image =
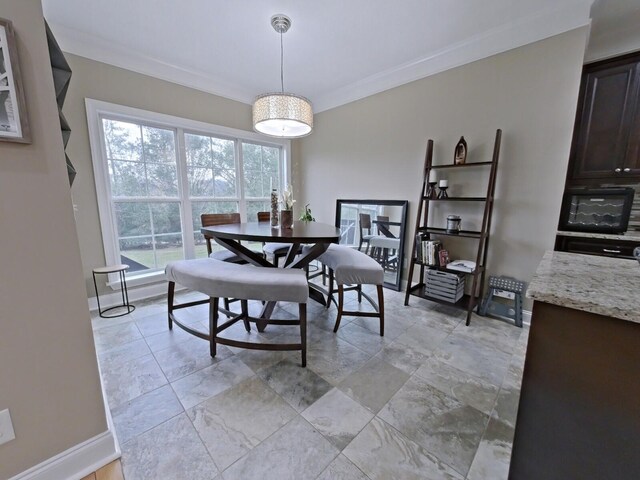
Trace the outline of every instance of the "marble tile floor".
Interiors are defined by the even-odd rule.
[[[126,480],[151,479],[271,480],[300,479],[348,480],[437,479],[499,480],[507,477],[528,332],[502,320],[473,316],[471,326],[466,328],[462,311],[411,297],[409,308],[403,305],[404,294],[385,289],[386,318],[384,338],[379,337],[377,318],[344,317],[338,335],[332,332],[336,314],[335,306],[326,309],[311,301],[308,305],[308,368],[301,369],[299,352],[263,352],[218,346],[218,356],[210,358],[207,342],[178,329],[168,331],[165,298],[137,303],[135,312],[111,321],[95,316],[92,321],[104,389],[122,451],[122,464]],[[253,330],[248,336],[271,342],[288,341],[299,334],[296,326],[272,326],[260,334]],[[200,329],[207,330],[207,305],[178,311],[183,321]],[[273,317],[292,318],[298,313],[295,305],[279,304]],[[178,302],[202,298],[199,293],[178,293]],[[228,334],[239,337],[247,336],[240,322]],[[349,297],[349,309],[368,309],[366,302],[359,306],[354,297]],[[259,303],[250,306],[258,311]]]

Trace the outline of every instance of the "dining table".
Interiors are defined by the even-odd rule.
[[[215,242],[232,252],[241,259],[257,267],[272,268],[280,268],[263,256],[242,244],[243,241],[253,242],[290,244],[283,268],[305,268],[314,260],[327,250],[330,244],[339,242],[340,230],[333,225],[317,222],[294,221],[292,228],[286,228],[272,227],[270,222],[254,222],[227,224],[205,227],[201,227],[201,233],[206,237],[212,238]],[[257,322],[258,331],[263,331],[275,307],[276,302],[266,302],[259,317],[264,322]],[[326,305],[325,294],[319,286],[309,283],[309,297],[322,305]]]

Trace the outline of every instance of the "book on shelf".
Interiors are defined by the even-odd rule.
[[[442,244],[440,240],[430,240],[421,236],[418,236],[417,249],[416,255],[417,261],[426,265],[437,266],[440,264],[440,258],[439,253],[442,249]]]
[[[439,266],[442,267],[446,267],[449,263],[449,255],[447,250],[443,249],[442,248],[439,252]]]

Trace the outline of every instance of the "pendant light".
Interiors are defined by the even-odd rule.
[[[302,137],[310,134],[313,127],[313,114],[311,102],[304,97],[289,93],[285,93],[283,77],[283,50],[282,35],[287,32],[291,25],[291,21],[286,15],[278,14],[271,17],[271,24],[275,31],[280,34],[281,54],[281,92],[263,94],[256,97],[253,106],[253,125],[255,131],[270,136],[284,138],[293,138]]]

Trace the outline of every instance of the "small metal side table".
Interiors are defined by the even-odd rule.
[[[514,320],[516,326],[522,327],[523,296],[527,287],[524,282],[508,277],[490,276],[489,281],[489,288],[484,298],[479,311],[480,315],[486,316],[488,313],[509,318]],[[513,301],[513,305],[498,302],[493,300],[495,296],[508,299]]]
[[[129,269],[129,265],[123,264],[94,268],[92,272],[94,285],[98,307],[99,316],[105,318],[114,318],[126,315],[134,311],[135,310],[135,306],[129,303],[127,286],[126,283],[125,272]],[[96,279],[96,275],[106,274],[119,273],[120,286],[122,297],[122,304],[116,305],[105,309],[101,309]],[[107,312],[122,308],[126,308],[126,311],[122,313],[110,315],[103,315]]]

